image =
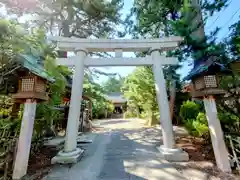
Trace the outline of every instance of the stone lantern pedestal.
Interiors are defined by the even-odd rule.
[[[16,102],[25,104],[24,105],[24,109],[21,126],[19,138],[17,148],[17,152],[16,157],[14,163],[13,175],[12,178],[15,179],[20,179],[26,174],[27,170],[30,151],[31,146],[31,142],[34,125],[36,109],[37,103],[39,102],[48,100],[48,97],[46,91],[46,86],[48,81],[45,77],[37,75],[31,72],[25,72],[25,74],[21,77],[19,81],[18,91],[16,94],[12,95]]]
[[[200,60],[198,64],[194,67],[190,73],[185,79],[187,80],[191,80],[190,90],[191,94],[194,99],[202,99],[204,103],[205,110],[208,122],[209,130],[214,151],[216,161],[218,168],[225,172],[231,172],[230,163],[228,157],[228,152],[225,143],[220,121],[218,117],[216,105],[215,98],[222,95],[226,93],[220,86],[221,77],[231,72],[221,64],[216,61],[216,57],[208,57],[208,58]]]

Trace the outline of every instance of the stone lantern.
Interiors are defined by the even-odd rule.
[[[190,90],[192,98],[197,99],[201,99],[207,96],[212,95],[217,96],[225,94],[225,92],[220,86],[220,82],[223,75],[228,75],[231,71],[226,68],[225,67],[225,66],[215,61],[216,57],[211,57],[204,61],[200,61],[200,63],[195,66],[195,67],[189,74],[185,79],[186,80],[191,80],[190,86]]]
[[[227,75],[231,73],[225,66],[217,62],[217,57],[212,56],[207,58],[201,59],[195,62],[194,67],[189,74],[184,80],[191,80],[190,89],[191,94],[194,99],[203,99],[206,115],[208,122],[209,130],[211,137],[212,144],[214,151],[216,162],[218,168],[225,172],[231,172],[230,163],[228,159],[228,154],[224,140],[223,134],[220,122],[218,117],[215,99],[217,96],[226,94],[225,92],[220,86],[221,76]]]
[[[18,91],[14,96],[13,94],[13,98],[17,100],[17,101],[24,102],[28,99],[34,99],[38,102],[49,100],[46,92],[47,84],[47,80],[43,78],[32,73],[28,73],[27,75],[23,76],[19,79],[19,84]]]
[[[48,97],[46,91],[48,82],[52,82],[55,80],[48,75],[45,71],[42,66],[40,57],[29,53],[30,54],[23,54],[19,55],[19,63],[20,67],[17,71],[18,77],[19,77],[18,92],[12,96],[16,102],[24,104],[24,108],[21,125],[20,134],[19,136],[16,157],[14,163],[13,175],[12,179],[21,179],[26,173],[28,165],[29,153],[30,153],[31,141],[33,130],[37,105],[37,103],[48,100]]]

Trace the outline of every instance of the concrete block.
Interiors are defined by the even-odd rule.
[[[162,146],[158,147],[160,148],[156,148],[159,150],[160,154],[161,157],[166,160],[172,162],[177,162],[188,161],[189,159],[189,157],[188,153],[179,148],[169,149],[170,148],[165,148]]]
[[[76,150],[72,152],[67,152],[61,151],[56,155],[58,156],[53,157],[51,161],[51,164],[57,164],[55,163],[64,164],[74,164],[78,162],[83,156],[84,152],[85,151],[79,148],[76,149]]]

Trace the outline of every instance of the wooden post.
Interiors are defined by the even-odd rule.
[[[12,110],[11,115],[13,118],[17,118],[18,117],[18,113],[20,108],[20,103],[16,102],[14,102],[14,104],[12,106]]]

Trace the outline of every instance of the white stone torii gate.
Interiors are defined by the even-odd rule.
[[[163,146],[159,147],[160,152],[165,159],[172,161],[184,161],[188,160],[188,154],[179,149],[175,148],[175,143],[174,139],[172,122],[170,118],[169,102],[168,101],[166,89],[166,84],[163,72],[162,65],[171,64],[177,64],[178,62],[177,58],[161,56],[160,51],[172,50],[177,47],[182,38],[180,37],[171,37],[156,39],[100,39],[83,39],[59,37],[52,37],[49,39],[57,43],[59,50],[72,51],[76,52],[76,56],[65,58],[61,58],[57,59],[57,65],[75,66],[75,68],[71,93],[70,107],[69,112],[64,150],[60,151],[57,156],[52,159],[52,163],[76,163],[84,150],[77,148],[77,142],[78,126],[80,114],[80,108],[83,89],[84,71],[84,67],[95,66],[152,66],[155,79],[155,84],[157,96],[157,100],[161,116],[160,119],[162,130],[163,142]],[[150,56],[134,58],[127,58],[122,56],[122,52],[142,52],[144,51],[148,51],[152,54]],[[96,58],[88,57],[88,52],[115,52],[115,57],[111,58]]]

